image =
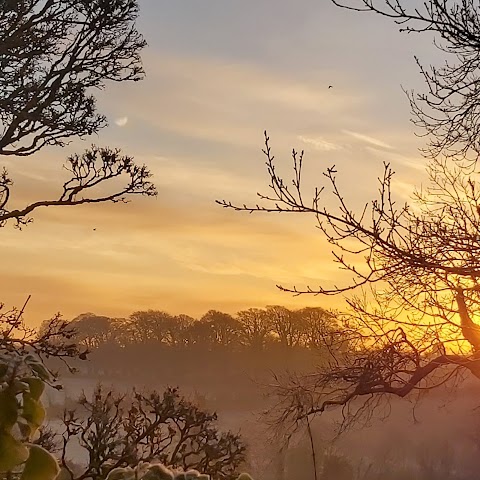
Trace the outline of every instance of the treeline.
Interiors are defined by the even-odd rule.
[[[298,373],[310,373],[312,366],[333,360],[330,353],[342,351],[348,348],[339,320],[334,313],[321,308],[307,308],[293,310],[280,306],[268,306],[264,308],[249,308],[232,315],[211,309],[199,319],[184,315],[172,315],[164,311],[150,310],[133,312],[128,318],[114,318],[87,313],[78,316],[69,323],[73,333],[72,341],[88,349],[87,361],[70,362],[77,372],[73,375],[108,382],[119,382],[123,385],[147,385],[151,388],[163,388],[167,386],[179,386],[184,391],[208,399],[209,408],[251,411],[263,403],[263,390],[258,387],[269,382],[273,372],[281,374],[291,371]],[[70,374],[60,361],[50,366],[66,377]],[[47,321],[42,328],[48,328]]]
[[[306,348],[310,349],[321,348],[335,343],[340,334],[338,321],[334,313],[318,307],[293,310],[280,306],[268,306],[264,309],[254,308],[240,311],[232,315],[212,309],[198,319],[183,314],[172,315],[164,311],[152,310],[134,312],[127,318],[112,318],[91,313],[84,313],[73,319],[70,324],[75,332],[75,338],[77,342],[92,351],[108,345],[113,345],[125,348],[136,345],[176,348],[189,348],[196,347],[206,351],[224,348],[231,350],[251,349],[259,351],[280,346],[287,348]]]

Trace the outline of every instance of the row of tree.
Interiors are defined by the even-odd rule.
[[[338,319],[334,313],[318,307],[292,310],[282,306],[268,306],[263,309],[255,308],[239,311],[235,316],[215,310],[210,310],[198,320],[184,314],[172,315],[163,311],[151,310],[134,312],[127,318],[112,318],[91,313],[84,313],[73,319],[70,323],[75,340],[89,350],[94,350],[107,345],[116,345],[122,347],[134,345],[160,345],[168,347],[190,347],[195,346],[210,350],[223,347],[230,349],[248,348],[262,350],[270,346],[282,346],[288,348],[319,348],[332,343],[340,333]],[[50,320],[41,326],[41,332],[52,327]]]

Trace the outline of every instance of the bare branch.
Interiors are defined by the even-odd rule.
[[[68,158],[68,162],[65,168],[72,177],[63,184],[63,191],[57,200],[44,200],[33,203],[21,209],[7,210],[8,197],[5,193],[0,212],[0,226],[4,225],[8,220],[15,220],[17,226],[21,227],[31,221],[29,214],[40,207],[57,206],[72,206],[92,203],[111,202],[126,202],[129,195],[138,195],[153,196],[157,194],[155,187],[150,181],[151,175],[146,166],[139,166],[135,164],[132,157],[121,155],[119,149],[113,150],[106,148],[99,148],[94,146],[81,155],[74,155]],[[4,171],[4,175],[0,182],[0,188],[7,192],[13,183]],[[105,188],[116,179],[125,180],[125,185],[119,189],[115,183],[116,189],[111,193]]]

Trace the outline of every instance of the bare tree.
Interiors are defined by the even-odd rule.
[[[293,152],[293,181],[287,182],[277,174],[267,135],[264,152],[270,180],[270,195],[260,195],[261,204],[237,206],[225,201],[218,202],[225,207],[250,212],[304,213],[314,216],[323,235],[333,247],[333,260],[351,275],[351,280],[342,285],[321,285],[315,288],[279,287],[294,294],[333,295],[352,293],[346,298],[350,309],[343,317],[341,329],[350,346],[330,363],[307,377],[293,378],[277,385],[279,420],[297,423],[311,414],[321,413],[330,406],[342,405],[346,420],[372,415],[385,395],[405,396],[415,390],[433,388],[468,372],[480,378],[480,326],[473,320],[480,301],[479,235],[480,231],[480,190],[469,169],[446,160],[432,159],[428,170],[429,185],[415,194],[411,204],[397,204],[391,191],[392,169],[386,164],[380,181],[378,197],[356,212],[349,204],[337,184],[335,167],[329,168],[325,173],[326,184],[315,189],[312,200],[307,201],[302,186],[303,153]],[[337,207],[327,209],[323,204],[333,204],[324,197],[331,190]]]
[[[172,340],[175,335],[172,331],[176,329],[176,321],[175,317],[164,311],[152,310],[140,311],[135,312],[130,315],[132,334],[138,343],[150,344],[155,343],[159,344],[172,345],[173,340]]]
[[[320,348],[333,345],[334,343],[338,345],[338,338],[335,338],[339,332],[339,327],[336,316],[335,314],[320,307],[306,307],[296,312],[296,315],[300,316],[302,320],[302,339],[304,346],[311,348]]]
[[[422,2],[409,2],[402,0],[331,0],[335,5],[359,12],[373,12],[392,19],[399,25],[401,31],[409,33],[419,33],[432,32],[436,47],[447,55],[447,60],[440,66],[423,67],[418,58],[416,59],[427,88],[425,93],[408,92],[413,115],[413,123],[420,127],[421,135],[429,135],[429,143],[424,151],[427,155],[436,157],[441,154],[454,158],[468,158],[476,160],[480,152],[480,103],[478,93],[480,86],[479,70],[480,64],[480,11],[476,0],[426,0]]]
[[[207,323],[211,327],[214,338],[214,342],[217,346],[228,347],[238,346],[240,342],[241,332],[241,327],[239,322],[229,314],[214,310],[209,310],[200,320],[200,322]]]
[[[93,313],[84,313],[74,318],[69,324],[75,332],[75,341],[80,345],[82,345],[90,351],[112,341],[114,335],[113,320],[108,317],[97,315]]]
[[[98,0],[88,2],[83,0],[66,1],[62,0],[1,0],[0,5],[0,116],[1,123],[0,155],[30,155],[47,145],[65,145],[69,138],[94,134],[107,123],[105,117],[96,112],[95,99],[91,92],[91,88],[102,89],[107,81],[141,80],[143,73],[139,52],[146,43],[136,30],[134,23],[138,13],[137,0],[121,0],[113,2]]]
[[[85,357],[85,349],[78,346],[74,339],[75,335],[75,331],[70,324],[62,319],[58,314],[48,321],[43,323],[43,327],[38,332],[26,324],[23,319],[24,311],[27,306],[30,296],[21,309],[13,308],[8,310],[4,304],[0,304],[0,356],[5,357],[10,357],[21,358],[26,355],[33,354],[42,359],[53,357],[60,359],[67,359],[73,357]]]
[[[138,81],[144,76],[139,52],[146,44],[134,26],[138,10],[137,0],[102,1],[24,0],[20,2],[4,0],[0,3],[0,144],[0,156],[29,156],[47,146],[64,146],[73,138],[94,134],[107,124],[105,117],[96,111],[93,89],[103,89],[107,81]],[[57,199],[41,200],[19,208],[10,207],[13,182],[5,169],[0,176],[0,227],[11,219],[20,227],[31,220],[30,214],[39,207],[74,205],[111,201],[124,203],[128,196],[136,194],[151,196],[157,193],[149,180],[151,176],[146,166],[137,166],[131,157],[121,155],[119,150],[93,146],[82,155],[70,155],[65,166],[68,175]],[[119,188],[115,179],[124,180],[124,186]]]
[[[265,310],[257,308],[248,308],[250,309],[240,311],[236,314],[241,327],[243,343],[248,346],[256,350],[261,350],[263,349],[272,329],[271,321],[267,315]]]
[[[266,306],[266,316],[269,318],[273,332],[277,336],[282,346],[289,347],[295,347],[300,345],[305,331],[305,325],[301,315],[282,306]]]
[[[161,394],[154,392],[147,394],[134,393],[131,399],[110,391],[104,392],[99,385],[90,400],[83,396],[80,400],[80,407],[75,411],[65,411],[63,421],[65,429],[61,441],[61,464],[74,480],[91,479],[95,480],[105,478],[110,470],[117,467],[133,466],[142,461],[160,461],[172,467],[180,467],[186,470],[193,468],[211,475],[215,479],[232,479],[245,458],[245,446],[239,435],[228,432],[220,432],[216,424],[217,416],[201,409],[180,395],[177,389],[167,389]],[[88,462],[80,472],[72,471],[69,460],[70,447],[78,443],[88,454]]]

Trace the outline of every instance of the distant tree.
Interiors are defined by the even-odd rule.
[[[215,344],[219,346],[230,347],[240,344],[241,328],[240,323],[235,318],[228,314],[215,310],[209,310],[199,321],[210,325],[212,335],[213,335]]]
[[[193,468],[211,475],[215,479],[233,479],[240,465],[244,462],[246,448],[239,435],[228,432],[220,432],[217,425],[217,415],[201,409],[180,395],[177,389],[167,389],[161,394],[155,392],[144,394],[133,392],[133,397],[129,398],[110,391],[104,391],[99,385],[90,400],[83,396],[80,400],[80,406],[75,410],[65,411],[63,421],[65,431],[61,439],[61,464],[73,480],[86,479],[100,480],[105,478],[109,471],[117,467],[134,466],[143,461],[157,460],[173,467],[180,467],[186,470]],[[88,458],[86,466],[76,473],[71,469],[69,460],[72,453],[71,449],[79,446],[86,451]]]
[[[237,313],[238,318],[226,313],[215,310],[210,310],[198,320],[184,314],[173,315],[163,311],[151,310],[133,312],[128,318],[112,318],[89,313],[80,314],[69,323],[78,343],[91,350],[107,345],[123,347],[148,344],[154,347],[161,345],[168,347],[186,347],[197,346],[210,350],[220,347],[227,347],[231,350],[241,350],[243,346],[261,348],[280,342],[284,347],[322,348],[339,340],[339,321],[335,313],[327,311],[319,307],[290,310],[284,306],[268,306],[264,309],[248,309]],[[45,321],[40,330],[48,326],[50,321]]]
[[[174,316],[175,324],[175,328],[171,331],[172,341],[172,345],[180,347],[188,345],[189,330],[195,321],[194,318],[184,314]]]
[[[115,332],[112,319],[105,316],[100,316],[93,313],[85,313],[78,316],[71,321],[70,326],[75,332],[75,339],[79,345],[83,345],[89,350],[98,348],[112,341],[115,337]]]
[[[304,335],[305,327],[302,317],[295,312],[288,309],[282,306],[267,306],[265,314],[271,327],[273,332],[278,338],[281,344],[285,347],[295,347],[300,345]]]
[[[216,334],[212,324],[208,322],[204,322],[197,320],[192,323],[188,329],[187,336],[188,336],[187,345],[191,346],[195,346],[210,350],[214,348],[216,344]]]
[[[130,315],[131,331],[136,343],[150,343],[154,342],[172,346],[174,335],[178,325],[175,317],[163,311],[151,310],[147,311],[139,311],[135,312]]]
[[[310,348],[324,348],[334,343],[338,344],[336,336],[340,334],[340,324],[334,313],[328,311],[320,307],[306,307],[295,312],[301,319],[303,343]]]
[[[239,311],[236,315],[241,326],[242,338],[244,344],[256,350],[262,350],[264,347],[270,335],[272,327],[271,321],[264,310],[256,308],[250,308],[250,309]]]

